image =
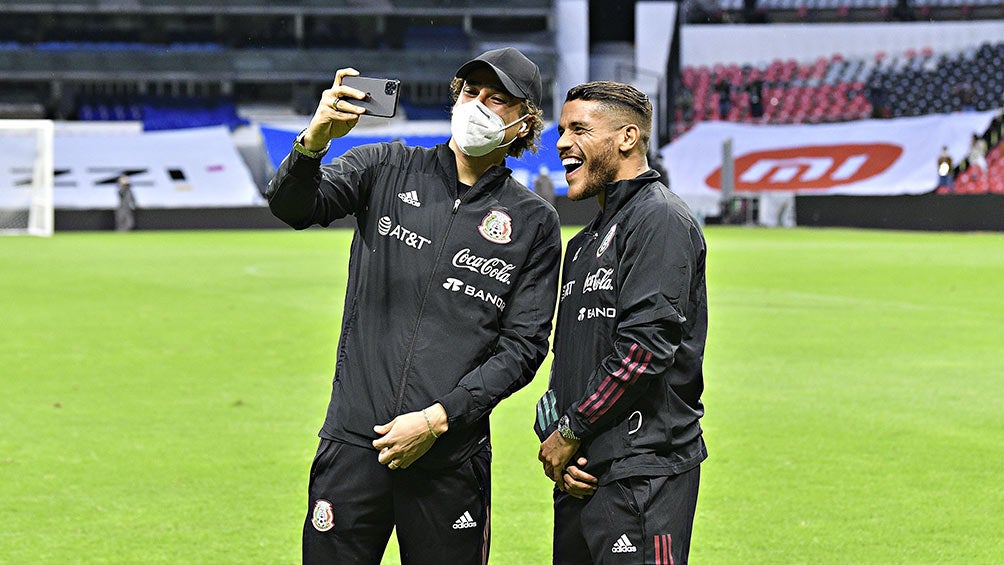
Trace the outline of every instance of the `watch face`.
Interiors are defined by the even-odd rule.
[[[579,439],[569,427],[570,421],[569,417],[566,415],[559,420],[558,425],[558,431],[560,435],[566,439],[575,440]]]

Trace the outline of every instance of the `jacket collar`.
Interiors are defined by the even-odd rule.
[[[476,199],[483,193],[491,192],[504,184],[505,179],[509,178],[512,172],[504,163],[500,166],[490,167],[477,181],[471,190],[477,193],[472,199]],[[448,144],[440,144],[435,147],[440,166],[444,172],[451,188],[454,192],[458,182],[456,156]]]
[[[657,171],[650,169],[636,177],[610,183],[605,187],[606,199],[604,208],[599,215],[599,225],[603,224],[615,215],[639,192],[645,187],[659,180],[660,176]]]

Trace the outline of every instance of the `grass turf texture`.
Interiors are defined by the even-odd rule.
[[[0,241],[0,563],[298,563],[299,533],[306,507],[306,477],[329,392],[343,294],[350,231],[312,231],[78,233]],[[1004,237],[998,234],[952,234],[825,230],[772,230],[708,227],[711,330],[706,362],[706,435],[712,456],[704,466],[691,558],[694,563],[1004,563],[1004,388],[1004,299]],[[546,364],[536,381],[500,406],[493,418],[495,452],[492,563],[520,565],[550,562],[550,484],[541,475],[532,431],[533,405],[546,386]],[[399,563],[393,545],[384,563]]]

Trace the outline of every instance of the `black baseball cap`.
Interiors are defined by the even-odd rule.
[[[462,79],[472,70],[482,64],[487,65],[494,71],[509,94],[521,98],[529,100],[539,107],[541,101],[542,83],[539,68],[516,48],[507,47],[499,49],[490,50],[467,62],[458,69],[455,76]]]

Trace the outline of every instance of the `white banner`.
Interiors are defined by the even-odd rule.
[[[118,206],[117,180],[120,175],[129,176],[139,208],[222,207],[260,205],[263,201],[248,170],[233,143],[228,128],[221,126],[125,135],[121,134],[57,133],[54,142],[54,201],[56,209],[109,209]],[[0,184],[23,187],[25,174],[31,175],[22,158],[5,152],[0,152]]]
[[[4,130],[0,136],[0,208],[27,209],[31,204],[33,196],[30,189],[33,176],[33,168],[36,164],[38,150],[37,131],[19,130]]]
[[[947,146],[954,161],[958,162],[966,156],[973,133],[983,134],[996,111],[931,115],[920,117],[813,125],[752,125],[727,122],[702,122],[662,150],[673,190],[706,215],[714,213],[721,195],[722,143],[732,138],[735,167],[735,190],[740,193],[779,191],[799,194],[884,195],[927,193],[936,187],[937,158],[943,146]]]

